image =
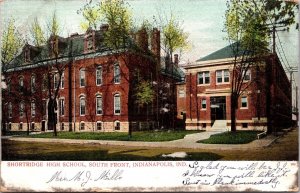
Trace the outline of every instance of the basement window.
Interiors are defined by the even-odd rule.
[[[248,123],[242,123],[242,128],[248,128]]]

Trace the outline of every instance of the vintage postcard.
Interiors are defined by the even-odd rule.
[[[234,192],[243,191],[294,192],[299,191],[298,178],[299,161],[298,133],[299,117],[298,111],[299,55],[299,1],[269,0],[48,0],[0,0],[1,69],[1,192],[125,192],[155,191],[170,192],[176,191],[191,192]]]

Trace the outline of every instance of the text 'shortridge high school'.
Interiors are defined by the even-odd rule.
[[[230,127],[230,99],[233,56],[228,46],[184,67],[185,74],[178,68],[178,56],[174,55],[174,61],[168,57],[161,59],[160,50],[160,30],[154,29],[149,33],[143,30],[132,36],[132,41],[128,42],[135,45],[136,49],[127,49],[121,52],[112,51],[104,45],[103,38],[108,26],[104,25],[98,30],[89,30],[84,34],[74,34],[67,38],[51,36],[47,45],[36,47],[26,44],[21,53],[8,67],[6,77],[8,83],[6,88],[3,92],[2,102],[3,127],[9,130],[32,130],[45,131],[49,129],[47,125],[48,96],[49,85],[60,87],[57,99],[56,118],[56,126],[58,130],[89,131],[116,131],[127,132],[130,126],[133,130],[148,129],[159,129],[155,127],[169,128],[183,121],[186,129],[210,130]],[[291,121],[291,89],[289,81],[276,54],[270,54],[259,64],[259,68],[250,68],[244,81],[252,83],[239,99],[237,114],[237,129],[266,129],[268,124],[278,128],[289,125]],[[150,104],[142,106],[137,105],[135,92],[138,84],[142,80],[147,80],[152,83],[153,88],[156,92],[154,101]],[[51,75],[53,76],[51,85],[47,81],[47,71],[50,65],[58,64],[66,66],[60,80],[54,67]],[[58,51],[58,57],[53,57],[53,47]]]

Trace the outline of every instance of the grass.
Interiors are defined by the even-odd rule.
[[[249,143],[256,139],[257,138],[257,134],[261,132],[259,131],[236,131],[235,133],[229,132],[220,133],[220,134],[211,135],[210,138],[198,141],[198,143],[213,144],[244,144]]]
[[[26,135],[27,135],[27,131],[5,131],[5,135],[4,134],[3,132],[2,135],[6,136],[23,135],[21,136]]]
[[[120,132],[86,132],[58,132],[58,135],[55,137],[52,132],[50,133],[46,133],[36,134],[28,136],[24,136],[22,137],[39,138],[49,138],[70,139],[74,139],[95,140],[104,140],[125,141],[138,141],[153,142],[170,141],[184,138],[185,135],[200,132],[198,131],[169,131],[171,132],[163,131],[143,131],[139,132],[133,132],[131,138],[128,137],[128,133]]]
[[[162,157],[162,154],[167,154],[179,151],[186,151],[184,150],[173,149],[155,148],[149,148],[151,149],[143,148],[126,147],[110,146],[102,146],[90,144],[65,144],[61,143],[55,144],[51,143],[29,142],[21,142],[17,141],[3,140],[2,147],[2,160],[10,161],[27,160],[33,160],[48,161],[57,160],[80,161],[127,161],[164,161],[168,160],[179,161],[183,160],[192,161],[213,161],[221,159],[223,157],[217,154],[205,151],[203,152],[187,152],[187,157],[181,158]]]

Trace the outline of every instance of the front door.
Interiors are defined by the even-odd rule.
[[[226,97],[224,96],[220,96],[222,97],[211,97],[210,99],[211,117],[212,122],[214,122],[216,120],[226,120]]]
[[[46,123],[46,121],[42,121],[42,126],[41,131],[45,131]]]

